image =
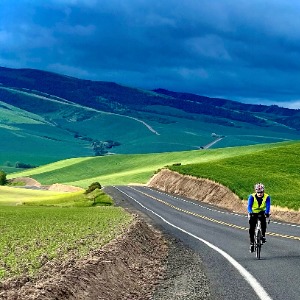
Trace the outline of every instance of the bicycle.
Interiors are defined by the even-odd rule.
[[[263,244],[262,236],[261,219],[261,215],[258,215],[257,221],[255,229],[254,242],[254,249],[256,254],[256,258],[259,259],[261,258],[261,248]],[[270,223],[270,219],[269,216],[266,220],[266,223],[268,224]]]

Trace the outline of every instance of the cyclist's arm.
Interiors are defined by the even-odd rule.
[[[252,195],[249,195],[248,200],[248,208],[247,209],[249,214],[252,213],[252,208],[254,199]]]
[[[265,212],[266,214],[270,214],[271,203],[271,199],[269,195],[266,200],[266,208]]]

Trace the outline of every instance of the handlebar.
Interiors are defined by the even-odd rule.
[[[266,216],[266,220],[267,224],[270,224],[270,214],[267,218]],[[248,219],[249,221],[253,213],[248,213]],[[261,216],[261,214],[258,214],[258,218],[262,217]]]

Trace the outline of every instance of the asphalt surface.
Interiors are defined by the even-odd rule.
[[[249,253],[248,221],[245,215],[236,214],[200,203],[192,200],[170,195],[142,186],[118,186],[109,188],[105,191],[109,193],[118,193],[136,209],[141,211],[153,221],[196,253],[201,256],[209,283],[213,299],[265,299],[279,299],[300,300],[300,226],[284,223],[271,222],[268,227],[267,238],[267,243],[262,246],[261,260],[257,260],[254,253]]]

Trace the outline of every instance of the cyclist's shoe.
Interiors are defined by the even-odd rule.
[[[265,243],[267,241],[265,237],[262,237],[262,243]]]
[[[250,248],[249,250],[252,254],[254,251],[254,244],[252,243],[250,243]]]

